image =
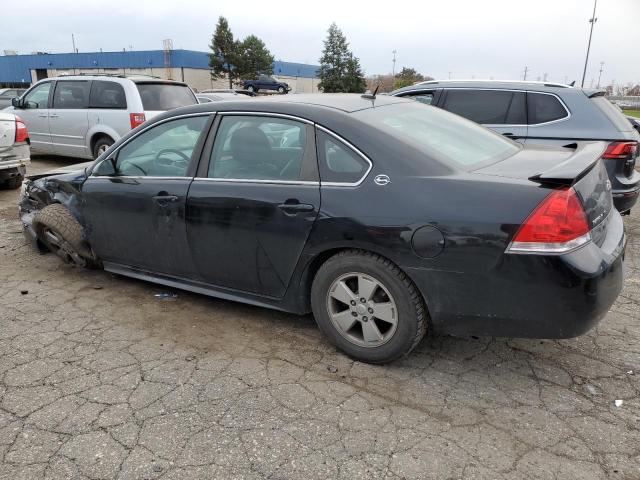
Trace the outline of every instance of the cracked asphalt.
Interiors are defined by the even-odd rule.
[[[427,337],[408,358],[387,366],[371,366],[350,360],[325,342],[311,318],[290,315],[177,291],[177,298],[162,301],[153,295],[170,291],[158,286],[97,271],[86,271],[63,265],[55,256],[38,254],[25,243],[17,216],[18,191],[0,191],[0,479],[376,479],[640,479],[640,208],[624,219],[629,234],[624,291],[600,325],[580,338],[559,341],[482,338]],[[51,157],[35,157],[31,173],[75,162]]]

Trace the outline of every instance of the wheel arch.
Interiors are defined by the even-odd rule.
[[[99,138],[106,137],[112,139],[114,143],[121,137],[115,130],[110,127],[106,126],[99,126],[101,127],[96,127],[88,132],[88,136],[87,137],[89,141],[87,147],[92,155],[95,144]]]

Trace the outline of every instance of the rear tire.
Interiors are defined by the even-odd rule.
[[[387,363],[406,355],[414,349],[426,333],[428,315],[421,295],[411,280],[392,262],[376,254],[358,250],[346,250],[332,257],[321,266],[314,279],[311,292],[312,309],[318,326],[331,342],[352,358],[369,363]],[[342,300],[337,299],[341,291],[346,293]]]
[[[247,87],[247,91],[254,93],[256,93],[256,90],[254,86],[251,85]]]
[[[103,136],[98,138],[94,145],[92,154],[94,159],[96,159],[114,143],[114,140],[107,136]]]
[[[17,175],[19,176],[12,177],[4,181],[4,185],[3,186],[8,189],[15,189],[19,188],[24,180],[24,176],[22,175]]]
[[[64,261],[79,267],[90,268],[97,268],[101,265],[93,255],[89,246],[85,239],[83,228],[67,208],[60,204],[51,204],[36,212],[33,221],[33,226],[39,240],[46,246],[48,250],[57,255]]]

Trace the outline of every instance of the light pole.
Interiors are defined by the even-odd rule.
[[[596,10],[597,0],[594,0],[594,7],[592,16],[589,20],[590,24],[591,24],[587,50],[586,55],[581,86],[584,89],[584,84],[586,73],[588,63],[590,48],[592,37],[594,25],[597,20],[595,16]]]
[[[600,62],[600,67],[598,80],[596,88],[600,88],[601,77],[603,70],[604,62]]]
[[[392,77],[395,78],[395,71],[396,59],[396,55],[397,51],[395,50],[392,51],[393,55],[393,64],[392,73]]]

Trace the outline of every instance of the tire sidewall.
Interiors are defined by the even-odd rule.
[[[410,350],[418,333],[418,323],[415,302],[409,289],[395,269],[370,256],[356,254],[335,257],[323,265],[318,272],[313,282],[311,300],[313,313],[320,330],[326,335],[332,343],[350,356],[361,360],[373,363],[387,363],[400,357]],[[333,281],[340,276],[351,272],[357,272],[373,276],[385,286],[393,297],[397,308],[398,322],[396,331],[389,341],[378,347],[362,347],[350,342],[341,335],[333,325],[328,313],[326,303],[326,296]]]
[[[97,159],[99,155],[98,150],[99,152],[99,148],[103,145],[107,145],[107,148],[114,144],[114,140],[108,137],[101,137],[95,142],[92,154],[94,159]]]
[[[285,91],[284,87],[280,87],[279,86],[278,91],[280,94],[284,94],[285,92]]]

